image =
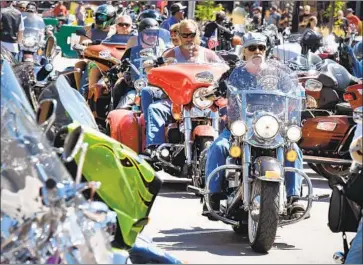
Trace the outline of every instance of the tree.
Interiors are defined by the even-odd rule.
[[[215,20],[215,13],[219,12],[224,10],[223,6],[219,4],[220,5],[216,5],[213,0],[205,0],[205,1],[198,3],[196,7],[195,16],[199,21],[210,21]]]

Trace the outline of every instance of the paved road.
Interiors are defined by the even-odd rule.
[[[253,252],[249,245],[246,237],[236,235],[230,226],[220,222],[210,221],[201,215],[201,205],[199,199],[185,191],[184,185],[165,184],[150,213],[151,221],[144,231],[145,235],[152,237],[156,245],[168,251],[177,257],[190,263],[213,263],[217,264],[230,263],[238,264],[247,263],[333,263],[332,256],[335,251],[342,249],[341,234],[332,234],[327,226],[327,217],[329,203],[328,199],[314,203],[311,212],[311,218],[290,226],[278,229],[276,240],[272,250],[267,254],[263,255]],[[314,186],[314,194],[325,194],[330,192],[327,181],[312,171],[306,166],[305,170],[311,178]]]
[[[156,245],[166,250],[177,257],[190,263],[240,264],[247,263],[251,264],[256,263],[333,263],[332,256],[335,251],[342,249],[342,243],[341,234],[332,234],[327,226],[327,219],[329,200],[314,202],[311,212],[311,218],[299,223],[278,229],[276,239],[272,250],[267,254],[263,255],[255,253],[250,248],[246,237],[236,235],[230,226],[222,223],[210,221],[200,214],[202,207],[198,198],[192,194],[185,191],[185,185],[164,184],[161,192],[157,198],[150,214],[151,220],[143,233],[153,239]],[[306,166],[305,170],[311,178],[314,186],[314,194],[325,194],[330,192],[327,181],[316,174]],[[61,71],[66,67],[75,63],[76,59],[68,59],[59,57],[55,63],[56,69]],[[348,234],[348,238],[352,239],[352,234]]]

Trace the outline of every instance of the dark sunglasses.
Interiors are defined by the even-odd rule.
[[[257,50],[258,48],[259,50],[260,51],[264,51],[266,50],[266,46],[264,45],[250,45],[252,46],[248,46],[247,49],[252,52]]]
[[[195,31],[194,33],[180,33],[180,36],[183,38],[187,38],[192,37],[193,39],[196,35]]]
[[[158,32],[151,32],[145,31],[147,32],[142,32],[147,36],[158,36]]]
[[[116,24],[120,27],[130,27],[131,25],[127,23],[121,23],[123,22]]]

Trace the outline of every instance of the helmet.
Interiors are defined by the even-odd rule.
[[[143,19],[148,18],[152,18],[156,20],[160,25],[163,20],[161,14],[155,10],[146,10],[142,12],[138,15],[137,22],[141,22]]]
[[[159,28],[159,24],[155,19],[151,18],[143,18],[145,19],[141,20],[138,26],[138,29],[139,33],[146,29],[157,29]]]
[[[96,27],[100,29],[104,29],[110,26],[115,23],[116,14],[116,10],[113,6],[105,4],[103,4],[96,9],[95,16],[95,21]]]

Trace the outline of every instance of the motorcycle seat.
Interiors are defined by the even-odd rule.
[[[353,115],[353,111],[349,103],[344,102],[342,103],[338,103],[336,106],[336,115],[346,115],[351,116]]]
[[[322,67],[322,71],[319,76],[318,80],[323,83],[323,85],[327,87],[331,87],[340,91],[344,92],[346,88],[350,85],[357,84],[358,80],[348,72],[348,70],[343,66],[339,64],[335,63],[327,63]]]

